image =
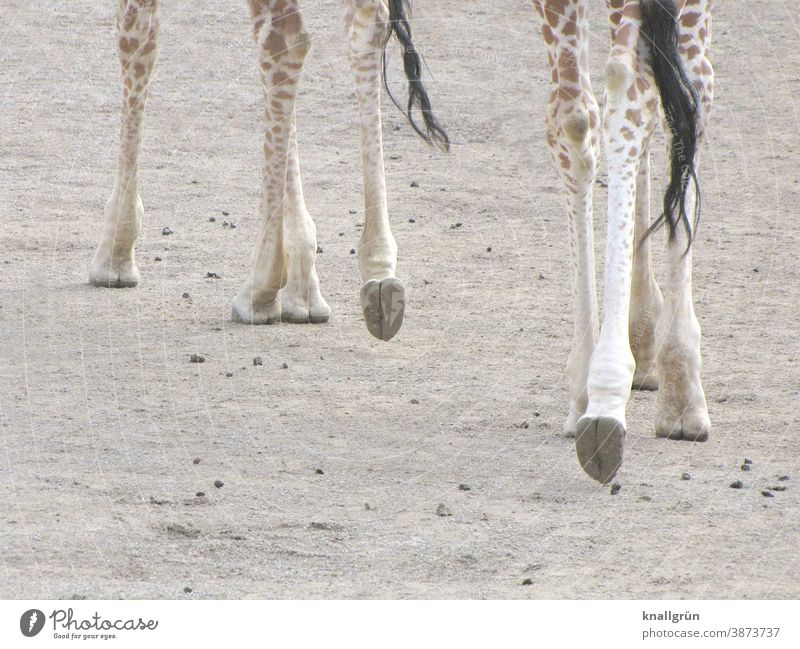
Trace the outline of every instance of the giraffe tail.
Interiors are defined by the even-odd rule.
[[[650,54],[652,70],[670,132],[668,136],[669,144],[670,176],[663,203],[663,211],[648,230],[649,234],[666,223],[669,229],[670,240],[674,240],[678,228],[682,224],[687,236],[687,252],[691,245],[700,216],[700,194],[695,162],[698,141],[697,126],[700,102],[697,91],[688,76],[678,51],[679,25],[679,9],[675,0],[640,0],[641,22],[641,35]],[[692,221],[687,212],[687,190],[690,182],[694,185],[697,197]]]
[[[383,51],[383,78],[388,94],[395,105],[402,111],[417,134],[430,144],[438,146],[448,152],[450,145],[448,135],[433,113],[430,99],[421,79],[422,69],[422,59],[419,52],[413,42],[411,28],[407,13],[408,0],[387,0],[389,11],[389,29]],[[407,106],[403,108],[390,91],[386,77],[387,68],[386,45],[393,34],[403,47],[403,66],[409,86],[409,94]],[[423,122],[421,126],[414,117],[415,109],[419,109]]]

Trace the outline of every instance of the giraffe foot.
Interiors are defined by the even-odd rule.
[[[708,440],[711,429],[710,421],[706,409],[699,408],[687,409],[676,416],[660,411],[656,415],[656,438],[663,438],[696,442],[704,442]]]
[[[95,256],[90,269],[89,278],[89,283],[95,286],[110,288],[131,288],[137,286],[139,281],[139,273],[134,260],[132,259],[117,263],[112,260],[108,261],[98,261]]]
[[[232,320],[245,324],[258,325],[279,323],[281,320],[281,305],[278,299],[270,303],[260,304],[255,303],[247,294],[240,293],[235,299],[232,308]]]
[[[659,382],[655,368],[653,367],[649,370],[641,370],[637,367],[633,375],[632,386],[632,390],[649,391],[656,391],[659,387]]]
[[[286,323],[301,324],[310,323],[315,324],[328,322],[331,312],[330,307],[317,290],[310,300],[303,300],[286,293],[284,288],[281,292],[280,302],[281,304],[281,321]]]
[[[400,329],[403,321],[405,302],[405,290],[402,282],[396,278],[389,278],[381,280],[368,280],[361,289],[361,303],[365,321],[368,331],[376,338],[387,341],[394,337]]]
[[[579,461],[583,469],[588,475],[602,484],[606,484],[614,478],[622,462],[624,444],[626,433],[624,426],[612,417],[584,417],[578,421],[576,437],[576,449]]]

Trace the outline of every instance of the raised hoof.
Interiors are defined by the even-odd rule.
[[[610,417],[600,417],[598,418],[583,418],[578,422],[576,436],[576,449],[579,461],[582,467],[588,475],[602,484],[606,484],[614,478],[622,462],[626,432],[621,423]]]
[[[132,288],[137,286],[139,281],[139,274],[135,265],[130,263],[117,270],[107,267],[95,267],[90,271],[89,278],[89,283],[94,286],[109,288]]]
[[[405,298],[405,291],[402,282],[396,278],[389,278],[382,280],[370,280],[361,288],[361,303],[367,329],[376,338],[387,341],[394,337],[401,328],[404,316]]]

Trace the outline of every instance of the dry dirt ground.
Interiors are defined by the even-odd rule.
[[[318,270],[334,315],[328,325],[248,327],[230,321],[230,303],[245,275],[257,230],[262,105],[245,2],[164,1],[162,47],[146,120],[141,191],[147,213],[138,253],[142,282],[136,290],[106,290],[87,285],[87,272],[114,172],[120,99],[111,1],[2,0],[0,15],[0,598],[268,598],[281,597],[526,598],[779,598],[800,596],[800,466],[798,345],[800,157],[800,24],[797,1],[718,3],[715,27],[716,105],[704,158],[705,209],[695,256],[695,297],[703,332],[704,378],[715,433],[706,445],[656,440],[653,433],[654,393],[635,393],[630,401],[628,448],[616,496],[585,477],[561,428],[567,405],[565,365],[572,332],[564,201],[543,140],[546,80],[534,13],[526,0],[418,1],[416,35],[430,68],[435,105],[456,144],[449,157],[424,148],[396,112],[387,110],[387,177],[409,304],[404,330],[388,345],[369,338],[360,316],[357,262],[351,254],[363,219],[358,134],[338,0],[305,1],[306,19],[315,42],[299,105],[301,152],[309,205],[319,230]],[[607,34],[603,12],[593,5],[594,79],[601,89]],[[598,253],[603,242],[605,190],[596,192]],[[206,356],[205,364],[189,363],[192,352]],[[400,92],[396,50],[391,71]],[[440,502],[453,515],[437,516]]]

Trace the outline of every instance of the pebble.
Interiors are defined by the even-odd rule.
[[[206,277],[208,278],[221,279],[221,277],[218,273],[208,271]]]
[[[192,588],[187,586],[188,587],[184,587],[183,592],[186,593],[190,593],[192,592]]]
[[[156,256],[155,258],[154,256],[154,261],[158,262],[162,261],[162,258],[160,256]]]
[[[284,362],[282,365],[282,369],[288,369],[289,367],[288,363]]]
[[[410,187],[414,188],[418,188],[419,186],[419,185],[418,181],[415,180],[410,183]]]
[[[545,278],[544,274],[542,273],[540,273],[539,276],[539,280],[544,280]]]
[[[208,220],[210,221],[208,222],[216,222],[216,217],[212,216],[210,216]]]
[[[771,491],[778,492],[785,492],[787,489],[787,487],[782,485],[778,485],[780,486],[775,486],[769,487],[770,492]]]
[[[529,586],[533,584],[533,582],[531,578],[525,578],[524,580],[523,578],[522,585],[525,586]]]
[[[691,479],[691,475],[687,472],[683,472],[680,479],[684,481],[692,480]]]
[[[742,489],[744,485],[742,481],[738,480],[736,480],[730,484],[730,487],[734,489]]]
[[[253,358],[253,365],[256,366],[262,366],[263,364],[263,358],[259,356],[257,356]]]
[[[321,469],[317,468],[315,471],[315,474],[320,475],[324,475],[324,471]]]
[[[743,464],[747,465],[751,465],[753,464],[752,460],[745,458],[743,462]]]
[[[409,218],[408,221],[410,223],[415,223],[416,221],[416,219],[414,218]]]
[[[205,358],[204,356],[194,353],[190,355],[190,362],[193,363],[204,363],[206,359]]]
[[[320,245],[318,245],[317,248],[317,254],[321,254],[324,253],[324,250],[322,246]]]
[[[783,475],[785,476],[781,476],[777,479],[780,481],[787,481],[791,478],[787,475]]]
[[[193,464],[196,465],[200,464],[201,463],[201,459],[199,458],[194,458],[193,460]]]
[[[740,468],[741,468],[741,470],[746,472],[751,470],[751,465],[749,464],[742,464]]]
[[[458,485],[458,489],[462,491],[471,491],[471,486],[465,483],[461,483]]]
[[[413,398],[413,399],[410,400],[410,403],[414,405],[418,405],[420,403],[418,399]]]
[[[529,422],[526,419],[525,421],[521,422],[518,427],[522,429],[528,429],[530,426]]]
[[[358,213],[358,210],[352,209],[350,209],[349,212],[352,215],[354,215]]]
[[[356,254],[356,250],[355,249],[351,249],[350,252],[351,256],[352,255]]]
[[[197,491],[199,492],[196,492],[196,497],[200,498],[205,497],[205,492],[201,491]]]
[[[224,486],[224,482],[221,480],[217,479],[213,483],[216,488],[221,488]]]
[[[767,490],[763,490],[762,492],[761,490],[761,495],[765,497],[774,497],[774,495],[772,492]]]
[[[233,372],[226,372],[225,375],[228,378],[230,378],[234,376]]]
[[[229,212],[227,211],[221,211],[221,214],[224,216],[229,216]]]
[[[182,298],[187,299],[191,298],[190,297],[190,294],[187,292],[185,292],[182,294]]]
[[[613,483],[611,487],[610,494],[613,495],[617,495],[620,491],[622,487],[620,483]]]
[[[173,234],[173,230],[169,227],[167,226],[162,229],[162,235],[166,236],[169,235]]]
[[[493,252],[492,251],[492,247],[490,246],[488,247],[487,247],[486,251],[489,253]]]
[[[448,517],[452,516],[452,512],[444,503],[440,503],[437,507],[435,512],[437,516],[444,517]]]

